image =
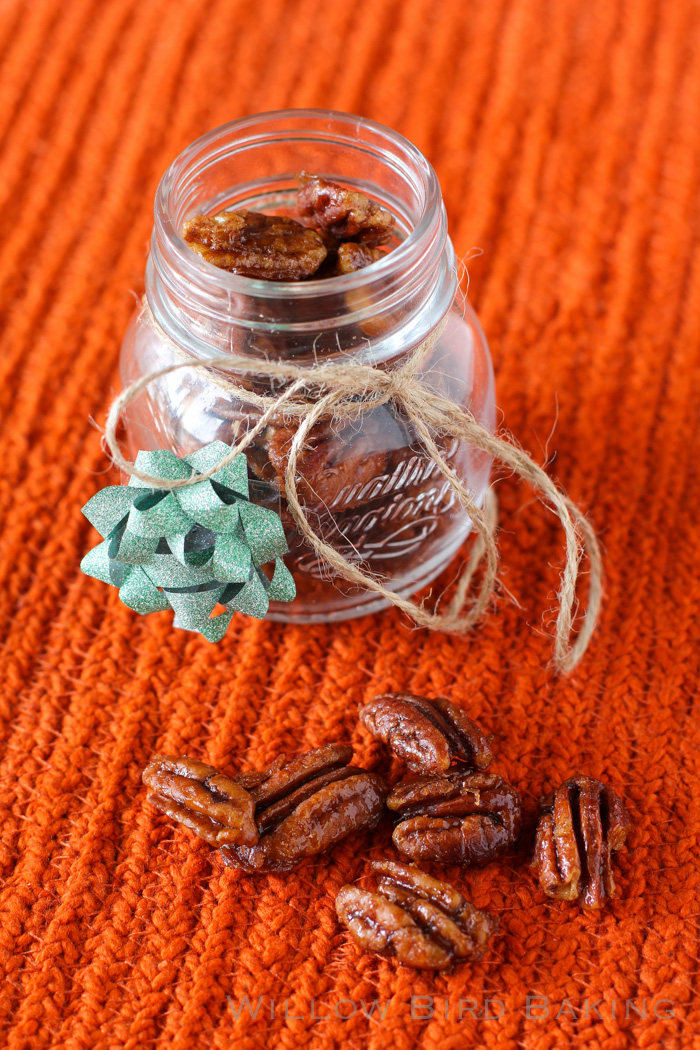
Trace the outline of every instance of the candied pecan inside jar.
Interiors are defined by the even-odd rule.
[[[416,968],[445,970],[461,962],[477,960],[482,956],[499,923],[487,913],[473,906],[451,885],[428,875],[415,866],[386,861],[372,862],[372,871],[378,875],[378,892],[374,893],[351,885],[343,885],[336,898],[336,911],[341,922],[347,926],[358,945],[365,950],[394,957],[402,964]]]
[[[387,470],[390,454],[377,448],[380,424],[370,419],[358,434],[356,429],[325,424],[315,427],[297,456],[298,494],[307,508],[321,512],[339,506],[346,510],[359,504],[365,489],[374,478],[381,477]],[[286,495],[285,478],[291,445],[296,432],[293,428],[277,427],[270,436],[267,451],[282,495]]]
[[[249,777],[246,781],[255,804],[255,819],[260,838],[255,846],[227,846],[220,851],[226,864],[249,871],[287,871],[304,858],[326,851],[352,832],[374,828],[382,815],[388,787],[379,776],[348,764],[352,755],[352,747],[336,744],[320,748],[280,765],[253,786]]]
[[[214,216],[197,216],[183,225],[183,236],[192,249],[204,259],[221,269],[249,277],[277,281],[297,281],[314,275],[326,258],[327,250],[319,233],[288,217],[269,215],[251,211],[230,212],[224,211]]]
[[[154,807],[196,832],[201,838],[213,845],[226,843],[251,845],[257,842],[258,834],[254,819],[254,801],[244,787],[215,768],[188,757],[155,754],[142,773],[143,782],[151,789],[146,798]]]
[[[394,227],[394,219],[390,212],[383,209],[363,193],[327,180],[321,176],[303,172],[297,176],[299,187],[297,202],[300,215],[310,218],[319,226],[330,233],[340,241],[354,240],[362,244],[372,247],[387,243],[391,238]]]
[[[585,908],[598,909],[615,896],[616,890],[611,864],[611,852],[620,850],[624,847],[631,825],[629,815],[619,795],[610,787],[591,777],[578,774],[565,781],[552,795],[540,800],[541,814],[538,825],[534,857],[531,866],[546,894],[554,899],[574,900],[583,893],[583,904]]]
[[[395,847],[414,860],[429,860],[464,865],[484,865],[501,853],[517,839],[521,825],[521,801],[516,791],[499,776],[482,772],[454,770],[442,774],[405,781],[393,788],[386,800],[387,807],[399,817],[392,836]]]
[[[444,698],[429,699],[406,693],[386,693],[376,697],[359,712],[360,720],[375,738],[381,741],[412,770],[423,773],[441,773],[447,771],[455,758],[481,770],[489,766],[493,758],[488,738],[481,728],[461,710]]]
[[[365,268],[383,257],[383,252],[377,248],[373,248],[361,243],[351,242],[340,243],[336,253],[335,275],[343,275],[352,273]]]
[[[371,247],[356,241],[350,241],[340,242],[329,233],[321,228],[318,232],[322,238],[327,251],[327,256],[320,268],[314,275],[315,280],[342,276],[362,270],[383,258],[386,253],[381,248]],[[360,309],[364,303],[357,300],[357,293],[346,293],[346,300],[350,306]]]
[[[413,438],[403,419],[389,418],[386,412],[369,412],[362,417],[361,425],[322,420],[310,430],[298,455],[296,467],[297,494],[320,536],[354,558],[360,550],[369,558],[375,549],[381,554],[385,539],[397,533],[405,565],[411,565],[411,547],[419,548],[428,515],[436,515],[430,527],[435,536],[449,524],[437,512],[444,488],[430,461],[415,453],[406,455]],[[308,556],[308,548],[295,531],[295,524],[286,508],[286,474],[290,449],[296,431],[290,420],[274,419],[245,450],[252,475],[274,486],[282,498],[281,512],[290,548],[290,568],[294,569],[296,557]],[[230,444],[245,431],[247,417],[242,409],[231,410],[217,435]],[[314,582],[301,571],[295,573],[299,593],[306,593]],[[394,447],[387,448],[389,436]]]

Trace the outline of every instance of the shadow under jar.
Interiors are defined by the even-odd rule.
[[[241,383],[265,395],[284,389],[254,371],[255,360],[288,360],[311,369],[317,360],[350,360],[384,369],[398,368],[412,351],[432,336],[436,340],[422,367],[421,382],[467,408],[480,423],[493,430],[495,417],[493,372],[488,348],[477,318],[460,292],[455,254],[447,233],[446,215],[436,174],[421,153],[399,134],[366,119],[330,111],[294,110],[258,115],[226,125],[197,140],[176,159],[162,179],[155,201],[155,221],[146,273],[146,297],[154,319],[166,338],[137,312],[125,336],[120,365],[125,386],[154,370],[229,353],[251,357],[251,372],[233,377],[224,370],[182,368],[156,379],[125,411],[127,445],[132,459],[138,449],[168,448],[183,456],[216,439],[232,444],[254,425],[260,415],[239,397]],[[381,577],[387,587],[406,596],[430,582],[449,562],[470,531],[471,522],[409,423],[390,402],[342,423],[328,419],[315,426],[297,465],[298,496],[315,532],[361,568]],[[395,232],[384,257],[365,269],[339,277],[290,282],[253,279],[218,269],[196,255],[181,237],[183,222],[197,215],[244,209],[296,216],[296,174],[304,169],[367,194],[395,217]],[[247,448],[252,498],[279,511],[291,550],[285,561],[296,579],[297,597],[291,604],[271,602],[269,617],[277,621],[312,622],[337,621],[381,609],[385,600],[334,575],[297,531],[285,501],[284,470],[295,423],[281,414]],[[435,439],[480,506],[489,484],[490,458],[457,441]]]

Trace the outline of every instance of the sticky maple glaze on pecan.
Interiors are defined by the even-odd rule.
[[[347,926],[356,942],[362,949],[394,957],[403,964],[411,967],[444,970],[460,962],[480,959],[499,924],[489,914],[474,907],[451,885],[428,875],[415,866],[388,861],[372,862],[372,869],[379,877],[376,893],[350,885],[343,886],[336,897],[336,911],[341,922]]]
[[[228,843],[251,845],[257,842],[258,834],[254,819],[254,803],[252,797],[241,784],[210,766],[186,756],[155,754],[142,773],[143,782],[151,789],[146,799],[159,810],[193,830],[203,839],[213,845]]]
[[[573,900],[583,894],[583,907],[597,910],[616,893],[611,863],[611,852],[620,850],[624,847],[631,825],[628,813],[619,795],[610,787],[591,777],[578,774],[563,783],[554,794],[541,800],[535,852],[531,867],[538,878],[541,887],[548,896],[556,899]]]
[[[429,860],[464,865],[484,865],[501,853],[517,839],[521,825],[521,801],[516,791],[499,776],[482,772],[453,770],[437,776],[423,777],[397,785],[388,796],[386,804],[400,818],[391,837],[396,847],[414,860]]]
[[[255,846],[225,846],[221,851],[225,864],[249,871],[288,871],[304,858],[326,851],[353,831],[370,829],[376,826],[383,812],[388,787],[380,777],[348,764],[353,750],[348,745],[327,745],[282,765],[249,791],[255,803],[255,818],[260,838]]]
[[[489,766],[493,758],[488,738],[478,724],[444,697],[430,699],[407,693],[387,693],[380,695],[360,710],[359,718],[374,737],[380,740],[411,769],[423,773],[441,773],[448,770],[453,760],[457,759],[481,770]]]

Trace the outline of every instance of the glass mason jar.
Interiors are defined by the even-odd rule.
[[[390,370],[433,334],[436,342],[422,367],[420,381],[467,408],[478,422],[493,430],[495,419],[493,370],[486,341],[475,315],[459,290],[457,267],[436,174],[422,154],[402,136],[368,119],[323,110],[291,110],[258,115],[225,125],[198,139],[173,162],[158,187],[145,293],[152,314],[168,341],[137,312],[125,336],[120,364],[125,386],[153,370],[231,353],[313,366],[319,359],[353,360]],[[428,583],[448,564],[470,531],[470,522],[450,486],[427,455],[408,420],[389,401],[342,425],[330,419],[317,423],[297,464],[297,493],[314,530],[350,560],[382,580],[385,586],[407,597]],[[364,192],[396,217],[395,233],[386,256],[366,269],[332,279],[280,282],[243,277],[214,267],[191,250],[179,232],[187,218],[228,208],[295,215],[296,173],[305,169]],[[250,372],[233,380],[227,371],[183,367],[154,381],[125,411],[126,443],[132,459],[138,449],[167,448],[182,456],[216,439],[232,444],[256,422],[258,412],[240,399],[236,382],[251,382]],[[285,560],[296,580],[297,596],[292,603],[271,602],[269,618],[289,622],[337,621],[381,609],[386,600],[335,575],[297,531],[285,502],[284,472],[293,423],[281,417],[272,421],[247,450],[252,497],[281,513],[290,550]],[[456,441],[436,441],[480,506],[489,484],[490,458]],[[251,380],[258,392],[279,393],[265,378]]]

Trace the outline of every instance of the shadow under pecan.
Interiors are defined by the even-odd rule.
[[[146,798],[154,807],[193,830],[204,840],[215,846],[225,843],[251,845],[257,842],[258,834],[254,819],[254,803],[252,797],[241,784],[210,766],[189,757],[155,754],[142,773],[143,782],[151,789]]]
[[[398,815],[399,820],[391,838],[398,850],[416,860],[428,860],[464,865],[484,865],[501,853],[517,839],[521,825],[521,800],[516,791],[499,776],[482,772],[453,770],[439,776],[425,777],[403,782],[393,788],[386,801],[387,807]]]
[[[554,794],[541,800],[534,857],[531,866],[539,881],[541,887],[548,896],[556,899],[573,900],[583,894],[583,906],[598,910],[608,898],[614,898],[616,890],[611,865],[611,852],[620,850],[624,847],[631,825],[628,813],[619,795],[610,787],[591,777],[578,774],[563,783]]]
[[[372,869],[378,876],[378,893],[371,892],[348,884],[341,888],[336,899],[336,911],[341,922],[347,926],[356,942],[363,949],[394,957],[402,964],[413,967],[445,970],[460,962],[477,960],[481,957],[498,926],[497,920],[472,905],[450,884],[427,875],[415,866],[386,861],[372,862]]]
[[[346,745],[327,745],[278,766],[256,784],[245,780],[255,804],[255,818],[260,838],[256,846],[223,846],[221,853],[225,864],[248,871],[282,871],[291,869],[303,858],[324,852],[354,831],[371,829],[378,823],[383,811],[388,787],[380,777],[348,764],[352,755],[352,748]]]
[[[359,718],[374,737],[386,744],[395,755],[406,763],[409,768],[417,772],[437,774],[447,771],[455,758],[481,770],[487,768],[493,757],[488,738],[478,724],[445,698],[430,699],[406,693],[388,693],[380,695],[359,711]]]

